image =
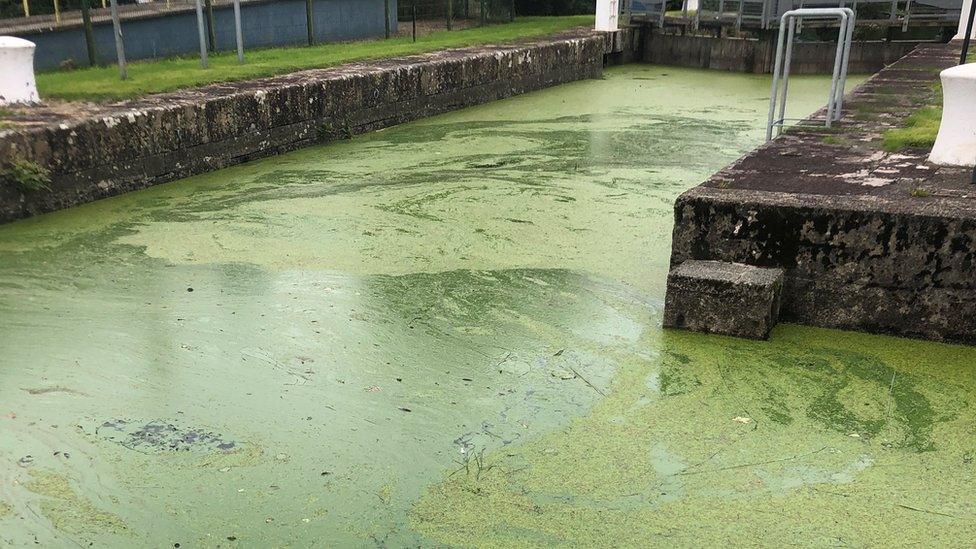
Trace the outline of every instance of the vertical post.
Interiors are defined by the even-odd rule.
[[[60,25],[60,9],[59,0],[54,0],[53,4],[54,8],[55,23]]]
[[[391,35],[391,19],[390,21],[391,11],[390,0],[384,0],[385,28],[385,37],[388,39]]]
[[[107,0],[101,0],[102,5],[102,9],[106,9],[107,7]],[[26,0],[25,1],[26,3]]]
[[[510,0],[510,8],[509,19],[510,23],[515,21],[516,11],[515,4],[515,0]]]
[[[315,41],[314,34],[314,20],[313,15],[314,7],[313,0],[306,0],[306,16],[307,38],[307,42],[309,46],[313,46]]]
[[[417,0],[412,0],[411,11],[412,9],[412,41],[416,42],[417,33],[417,29],[416,25],[417,21]]]
[[[93,29],[90,11],[90,0],[82,0],[81,4],[83,24],[85,36],[88,57],[90,66],[95,66],[97,62],[94,37],[93,36]]]
[[[30,16],[29,4],[28,0],[22,0],[23,9],[25,18]]]
[[[453,6],[454,0],[446,0],[447,4],[447,23],[446,27],[448,31],[453,30]]]
[[[244,49],[240,0],[233,0],[234,10],[235,24],[237,51],[237,55],[239,63],[244,63]]]
[[[115,39],[117,58],[121,80],[127,79],[127,71],[122,32],[118,13],[117,0],[110,0],[112,22]]]
[[[968,54],[970,47],[974,22],[974,18],[976,18],[976,1],[971,1],[967,22],[965,28],[965,35],[963,38],[963,44],[960,59],[960,64],[965,64],[967,60]],[[974,177],[976,177],[976,172],[974,172]]]
[[[480,26],[485,26],[487,23],[486,0],[480,0],[480,5],[479,9],[480,13]]]
[[[196,0],[196,10],[201,63],[202,68],[207,69],[208,67],[208,52],[206,38],[205,24],[201,0]],[[117,0],[111,0],[114,4]]]
[[[207,17],[207,34],[210,51],[216,51],[215,25],[212,0],[205,0],[206,13]]]

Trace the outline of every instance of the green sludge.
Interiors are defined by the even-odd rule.
[[[183,181],[0,228],[0,545],[206,546],[523,545],[568,544],[631,545],[720,542],[875,545],[910,542],[964,544],[972,538],[972,351],[966,348],[782,326],[768,345],[659,331],[674,197],[759,143],[768,92],[768,79],[649,66],[609,69],[607,76]],[[827,92],[824,78],[791,81],[791,103],[799,116],[816,109]]]

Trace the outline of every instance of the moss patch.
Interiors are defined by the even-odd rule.
[[[934,145],[938,132],[942,114],[942,107],[932,106],[919,109],[907,119],[905,127],[887,131],[883,137],[883,148],[887,151],[892,152],[911,147],[920,148],[930,148]]]

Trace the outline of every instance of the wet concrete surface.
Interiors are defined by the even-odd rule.
[[[609,69],[603,80],[581,82],[161,186],[0,227],[0,545],[130,547],[644,545],[650,543],[800,543],[808,545],[967,544],[976,532],[973,491],[973,349],[780,325],[766,344],[660,330],[674,198],[760,142],[769,79],[653,66]],[[815,111],[826,94],[825,78],[800,78],[790,83],[795,116]]]

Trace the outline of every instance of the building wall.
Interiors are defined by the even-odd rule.
[[[122,28],[126,59],[133,60],[196,54],[199,50],[199,45],[195,11],[191,9],[160,15],[122,20]],[[245,48],[293,45],[307,43],[305,0],[270,0],[241,4]],[[385,32],[384,13],[384,0],[314,0],[314,29],[317,41],[339,41],[383,36]],[[73,26],[18,34],[36,43],[35,66],[38,70],[54,68],[69,59],[80,65],[87,65],[87,53],[83,27]],[[214,7],[216,45],[219,50],[236,50],[233,8],[229,6]],[[111,22],[99,22],[93,26],[99,63],[113,63],[117,60]],[[396,0],[391,1],[391,29],[396,30]]]

